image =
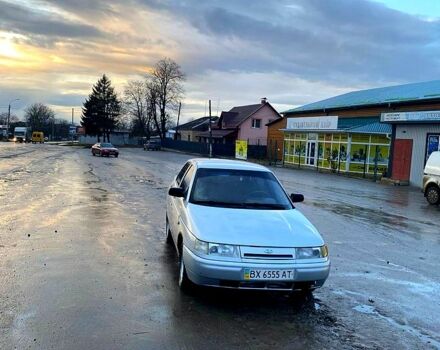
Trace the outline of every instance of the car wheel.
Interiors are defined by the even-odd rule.
[[[182,251],[179,255],[179,275],[178,284],[180,289],[185,292],[190,292],[193,287],[193,284],[187,275],[183,257]]]
[[[96,156],[95,152],[92,151],[92,155],[95,156]]]
[[[115,154],[115,158],[118,158],[118,154]]]
[[[440,203],[440,190],[438,187],[432,186],[428,188],[425,193],[426,198],[429,204],[434,205],[436,205]]]
[[[173,240],[169,226],[168,219],[166,219],[166,242],[168,245],[172,245],[173,244]]]

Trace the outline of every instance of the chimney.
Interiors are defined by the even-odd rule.
[[[268,98],[264,97],[262,98],[261,99],[261,104],[266,104],[267,103],[267,99]]]

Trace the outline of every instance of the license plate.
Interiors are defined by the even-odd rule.
[[[291,270],[279,269],[272,270],[266,269],[258,269],[244,268],[244,280],[293,280],[295,272],[292,268]]]

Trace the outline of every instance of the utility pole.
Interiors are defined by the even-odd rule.
[[[71,136],[71,140],[72,144],[74,140],[74,134],[71,130],[73,129],[69,128],[69,132]],[[74,108],[72,108],[72,126],[74,126]]]
[[[211,100],[209,100],[209,158],[213,157],[212,156],[212,130],[211,123],[212,125],[211,114]]]
[[[7,139],[8,141],[9,131],[10,115],[11,105],[11,103],[9,103],[8,110],[7,125]]]
[[[11,108],[11,104],[16,101],[18,101],[21,99],[15,99],[11,101],[10,101],[8,106],[8,110],[7,125],[7,139],[9,135],[10,116]]]
[[[181,107],[181,102],[179,102],[178,115],[177,119],[177,123],[175,131],[175,138],[177,141],[178,137],[178,130],[180,117]]]

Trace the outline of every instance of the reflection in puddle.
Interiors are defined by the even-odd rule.
[[[362,304],[353,307],[354,310],[364,314],[373,315],[378,317],[383,320],[387,322],[394,327],[402,331],[405,331],[415,336],[425,343],[433,345],[435,347],[440,349],[440,341],[438,341],[432,337],[421,331],[407,324],[401,323],[395,320],[391,317],[387,316],[376,310],[373,306]]]
[[[379,209],[373,209],[365,207],[336,203],[332,203],[313,201],[312,205],[345,217],[355,220],[361,221],[367,224],[376,223],[394,231],[396,229],[400,232],[408,234],[417,239],[421,239],[421,234],[425,232],[420,230],[419,224],[426,225],[427,223],[411,219],[410,222],[407,217],[386,212]]]

